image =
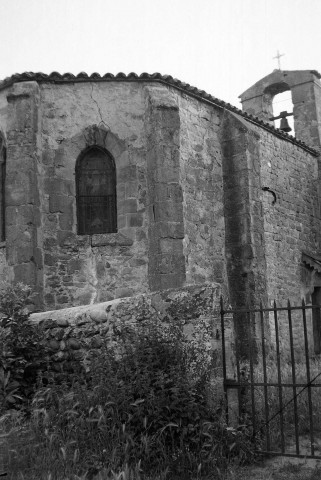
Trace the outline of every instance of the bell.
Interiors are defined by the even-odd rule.
[[[292,130],[290,126],[289,125],[288,121],[286,117],[282,117],[284,118],[281,118],[280,126],[280,130],[281,130],[287,133],[291,131]]]

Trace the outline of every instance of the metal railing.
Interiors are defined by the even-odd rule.
[[[321,380],[321,358],[314,354],[320,350],[318,331],[320,327],[320,306],[308,305],[303,301],[301,306],[292,306],[288,300],[287,307],[277,307],[275,301],[272,308],[263,308],[262,304],[257,308],[225,309],[221,297],[221,315],[224,393],[226,398],[226,417],[229,422],[233,416],[237,421],[250,427],[262,453],[310,458],[321,458],[321,450],[317,444],[318,433],[321,440],[321,396],[318,390],[321,386],[316,380]],[[236,332],[240,331],[234,322],[243,322],[249,332],[245,340],[248,348],[244,348],[244,339]],[[233,338],[226,338],[226,321],[232,323]],[[226,355],[228,343],[230,355]]]

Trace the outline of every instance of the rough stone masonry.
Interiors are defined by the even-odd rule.
[[[309,304],[321,287],[320,250],[320,170],[318,160],[320,144],[320,75],[315,71],[276,72],[267,76],[241,95],[244,112],[174,78],[158,74],[128,75],[50,75],[27,73],[10,77],[0,83],[0,116],[1,216],[0,273],[3,279],[30,283],[37,292],[37,308],[47,311],[96,304],[172,288],[176,289],[211,283],[219,284],[226,303],[238,307],[276,300],[281,304],[288,298],[296,304],[304,297]],[[116,230],[79,234],[80,199],[76,171],[79,161],[89,151],[106,152],[115,168]],[[285,90],[291,90],[294,107],[295,138],[275,128],[270,120],[273,95]],[[86,211],[89,216],[99,210],[89,203]],[[239,336],[247,333],[236,329]]]

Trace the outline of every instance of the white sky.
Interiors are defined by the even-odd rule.
[[[133,71],[139,74],[143,72],[168,74],[203,90],[227,102],[239,106],[238,95],[278,66],[273,58],[278,50],[286,55],[280,59],[283,70],[309,69],[321,70],[321,59],[319,51],[321,46],[321,0],[0,0],[0,79],[25,71],[41,71],[48,74],[52,71],[78,73],[83,70],[89,74],[95,71],[101,74]]]

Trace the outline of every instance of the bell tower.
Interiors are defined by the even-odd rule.
[[[273,118],[273,109],[272,104],[274,96],[287,90],[291,91],[293,107],[294,127],[294,134],[297,139],[316,149],[321,149],[321,85],[320,80],[321,76],[316,70],[300,70],[290,71],[274,70],[272,73],[260,80],[240,95],[243,111],[256,116],[263,121],[274,125]]]

